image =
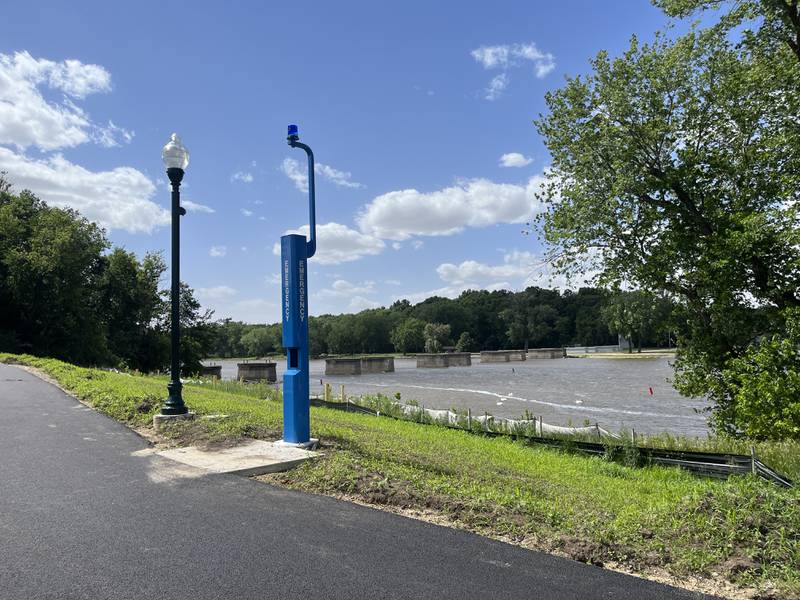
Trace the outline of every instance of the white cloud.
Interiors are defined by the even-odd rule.
[[[501,73],[491,79],[485,91],[484,98],[491,101],[495,100],[501,97],[504,92],[507,88],[510,82],[510,77],[505,73]]]
[[[357,188],[363,188],[363,184],[351,181],[352,173],[339,170],[327,165],[320,163],[315,163],[315,174],[327,180],[340,187]],[[294,184],[297,189],[303,192],[308,192],[308,183],[307,168],[301,165],[298,160],[291,158],[285,158],[281,166],[281,170]]]
[[[315,173],[330,181],[336,185],[341,187],[358,188],[366,187],[362,184],[351,181],[352,173],[342,171],[321,163],[317,163],[315,166]]]
[[[181,204],[187,211],[194,212],[211,213],[215,213],[214,209],[208,206],[194,202],[190,200],[186,199],[181,199]]]
[[[281,170],[294,184],[297,189],[304,192],[308,192],[308,179],[305,170],[301,169],[299,161],[289,158],[285,158],[282,163]]]
[[[495,100],[500,97],[508,86],[510,80],[507,74],[509,69],[528,64],[533,66],[534,73],[537,78],[543,78],[555,69],[555,59],[552,54],[540,51],[534,42],[524,44],[511,44],[491,46],[483,46],[471,51],[471,56],[487,70],[498,69],[503,72],[491,80],[485,91],[485,99],[490,100]]]
[[[156,188],[151,180],[139,171],[129,167],[118,167],[109,171],[93,172],[68,161],[59,154],[43,159],[33,159],[0,146],[0,171],[7,171],[12,182],[18,189],[29,189],[51,206],[74,208],[88,219],[108,229],[121,229],[132,233],[149,232],[170,222],[170,212],[151,201]]]
[[[405,299],[413,304],[416,304],[428,298],[435,296],[450,298],[455,298],[468,289],[476,289],[476,286],[455,285],[457,286],[447,286],[426,291],[396,295],[392,296],[392,302]]]
[[[229,304],[221,304],[214,309],[218,317],[225,316],[248,323],[271,323],[281,320],[277,303],[263,298],[251,298],[242,300]]]
[[[251,183],[254,179],[253,175],[248,172],[243,172],[239,171],[234,173],[231,177],[232,182],[238,181],[244,183]]]
[[[282,277],[280,273],[274,273],[265,277],[265,281],[267,285],[280,285],[282,282]]]
[[[533,158],[527,157],[520,153],[514,152],[502,154],[499,160],[499,166],[504,167],[524,167],[529,165],[533,162]]]
[[[420,249],[424,246],[424,242],[420,240],[415,240],[412,242],[412,246],[415,251]]]
[[[450,263],[444,263],[439,265],[436,270],[441,280],[450,284],[472,284],[523,279],[528,280],[533,274],[537,260],[535,256],[529,252],[514,251],[505,255],[503,264],[497,265],[490,265],[472,260],[466,260],[457,265]]]
[[[216,301],[232,297],[239,293],[235,289],[225,285],[218,285],[220,286],[209,287],[207,288],[201,287],[197,289],[199,299],[202,301]]]
[[[478,290],[495,291],[507,289],[512,289],[511,283],[506,281],[502,281],[485,285],[473,284],[461,284],[451,285],[425,291],[396,295],[392,296],[392,302],[405,299],[411,303],[416,304],[434,296],[449,298],[456,298],[464,292],[470,290]]]
[[[91,94],[111,91],[111,76],[103,67],[74,60],[57,62],[32,57],[27,51],[13,54],[0,54],[0,145],[12,146],[16,151],[0,146],[0,170],[7,171],[12,182],[16,187],[29,189],[50,205],[75,209],[88,219],[108,229],[122,229],[132,233],[149,232],[170,222],[169,212],[152,201],[156,189],[154,183],[140,171],[124,166],[105,171],[93,172],[69,161],[58,153],[38,158],[29,157],[24,151],[32,146],[46,152],[92,142],[108,147],[130,142],[135,134],[110,121],[105,125],[96,124],[76,102]],[[43,88],[62,92],[60,101],[44,99]]]
[[[241,209],[240,210],[241,214],[246,217],[249,217],[253,215],[253,212],[247,209],[243,208]]]
[[[539,175],[531,178],[526,185],[496,183],[486,179],[472,179],[434,192],[421,192],[415,189],[395,191],[378,196],[363,208],[357,219],[361,231],[378,238],[402,241],[416,235],[428,235],[435,236],[456,234],[467,227],[482,227],[499,223],[523,223],[544,208],[534,195],[544,182],[544,177]]]
[[[317,293],[318,298],[338,298],[349,297],[361,294],[371,294],[375,293],[375,283],[372,281],[367,281],[355,284],[342,279],[338,279],[328,288],[324,289]]]
[[[95,126],[92,136],[92,140],[101,145],[107,148],[121,146],[120,139],[125,143],[130,143],[135,136],[135,132],[119,127],[109,120],[107,126]]]
[[[436,270],[440,278],[446,285],[439,288],[418,292],[393,296],[392,301],[406,299],[415,304],[433,296],[456,298],[466,290],[518,290],[533,285],[561,290],[570,289],[574,290],[585,285],[589,285],[596,272],[590,272],[585,275],[568,279],[563,276],[552,274],[547,264],[541,256],[527,251],[514,250],[505,254],[501,264],[491,265],[473,260],[464,260],[460,264],[444,263],[439,265]]]
[[[105,146],[119,145],[119,138],[128,143],[134,135],[110,121],[104,126],[93,123],[87,113],[75,104],[71,98],[79,100],[91,94],[111,91],[111,76],[103,67],[74,60],[55,62],[44,59],[35,59],[27,52],[18,52],[14,54],[0,54],[0,144],[12,145],[21,150],[34,146],[46,151],[75,146],[90,141],[95,141]],[[64,92],[62,102],[48,101],[43,97],[40,87],[46,87]]]
[[[317,251],[315,257],[310,260],[326,265],[338,264],[357,260],[368,255],[377,255],[383,251],[385,244],[382,240],[367,234],[362,233],[339,223],[332,222],[317,226]],[[305,225],[298,229],[285,232],[285,234],[297,233],[309,237],[309,227]],[[273,247],[273,253],[279,256],[281,252],[280,243],[276,243]]]
[[[348,310],[352,312],[359,312],[363,310],[370,309],[378,308],[381,306],[380,303],[374,301],[360,296],[353,296],[348,304]]]
[[[38,61],[40,67],[49,74],[49,82],[51,86],[62,91],[71,96],[78,98],[83,98],[92,93],[111,91],[111,78],[109,73],[101,66],[93,64],[85,64],[73,59],[57,63],[42,60]],[[23,53],[25,59],[33,60],[27,52]]]
[[[555,59],[552,54],[540,51],[534,42],[526,44],[519,44],[488,46],[483,46],[470,52],[472,57],[486,69],[499,69],[506,70],[512,67],[522,66],[526,61],[533,64],[535,74],[537,78],[543,78],[555,69]]]
[[[392,248],[397,251],[399,251],[401,248],[402,250],[402,243],[398,242],[393,242],[392,244]]]
[[[442,281],[449,284],[451,290],[466,289],[520,289],[534,285],[539,287],[563,290],[570,289],[574,290],[591,284],[598,271],[588,267],[586,273],[569,278],[554,272],[542,256],[526,251],[513,250],[504,255],[502,264],[492,265],[472,260],[466,260],[457,265],[450,263],[440,264],[436,271]]]
[[[401,285],[401,281],[392,279],[388,279],[384,281],[385,284],[390,285],[397,286]]]
[[[226,256],[227,251],[227,247],[224,245],[215,245],[210,248],[209,252],[209,256],[214,257],[222,257]]]

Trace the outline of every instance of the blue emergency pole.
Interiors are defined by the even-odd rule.
[[[284,443],[302,444],[310,442],[308,313],[307,290],[307,260],[315,254],[316,248],[314,158],[311,147],[299,142],[298,125],[288,125],[288,141],[290,147],[303,149],[307,153],[308,163],[309,213],[310,239],[302,235],[293,234],[281,236],[282,305],[283,343],[287,356],[287,366],[283,380]]]

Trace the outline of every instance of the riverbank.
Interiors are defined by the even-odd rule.
[[[340,497],[466,529],[526,547],[563,554],[582,561],[619,569],[734,598],[754,597],[755,590],[777,590],[775,598],[800,598],[800,491],[784,490],[749,477],[720,481],[700,479],[679,470],[658,467],[632,468],[596,457],[589,458],[540,447],[530,447],[511,440],[314,407],[312,411],[312,433],[323,441],[323,459],[286,473],[262,479],[273,484]],[[200,415],[228,414],[225,420],[198,420],[168,428],[159,443],[173,445],[234,443],[239,438],[279,439],[282,410],[278,389],[225,382],[219,385],[187,384],[183,392],[188,405]],[[0,360],[21,362],[39,368],[84,402],[152,436],[149,424],[164,398],[166,379],[80,368],[55,360],[0,355]]]

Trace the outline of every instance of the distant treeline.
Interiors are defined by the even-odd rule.
[[[160,254],[150,252],[140,262],[135,255],[120,248],[112,248],[103,230],[72,210],[50,207],[27,190],[14,195],[8,182],[0,172],[0,351],[21,352],[62,359],[77,364],[127,367],[144,371],[166,370],[170,359],[170,323],[168,291],[159,288],[166,266]],[[181,297],[182,355],[185,373],[198,372],[200,358],[208,353],[211,341],[210,311],[203,311],[190,288],[184,284]]]
[[[169,292],[161,284],[167,266],[159,253],[147,253],[142,260],[121,248],[112,248],[103,230],[72,210],[51,207],[26,190],[16,195],[0,172],[0,351],[23,352],[62,359],[76,364],[124,367],[148,372],[168,369],[170,354]],[[461,351],[576,345],[602,345],[616,343],[618,331],[641,347],[667,344],[672,304],[643,292],[611,292],[594,288],[563,292],[532,287],[522,291],[466,291],[455,299],[433,297],[414,305],[403,299],[386,308],[364,310],[357,314],[325,315],[309,318],[311,355],[440,351],[450,346]],[[282,351],[280,324],[264,325],[245,324],[227,319],[211,323],[211,311],[203,310],[190,287],[182,283],[181,312],[183,373],[197,373],[202,357],[262,356]]]
[[[596,288],[582,288],[573,293],[530,287],[521,292],[501,291],[465,291],[456,299],[433,297],[414,305],[406,300],[397,301],[388,308],[368,309],[355,314],[324,315],[308,319],[311,355],[378,353],[408,353],[438,350],[449,346],[461,351],[472,351],[517,348],[616,344],[618,331],[637,346],[665,346],[670,343],[670,320],[672,304],[641,292],[611,292]],[[214,357],[262,356],[281,351],[281,324],[255,325],[225,319],[214,323],[211,353]]]

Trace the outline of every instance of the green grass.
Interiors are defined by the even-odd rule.
[[[455,525],[531,547],[561,551],[580,560],[597,563],[617,562],[641,571],[660,566],[677,575],[721,573],[739,585],[763,586],[772,581],[784,598],[800,597],[800,491],[780,488],[750,477],[733,478],[725,482],[698,478],[681,470],[656,467],[632,468],[596,457],[587,457],[441,427],[312,407],[312,433],[324,442],[325,457],[288,473],[270,477],[273,482],[311,492],[352,496],[366,502],[398,508],[424,509],[448,518]],[[199,420],[169,429],[176,442],[207,441],[243,436],[276,439],[282,427],[279,391],[264,385],[258,386],[227,383],[197,383],[184,386],[185,401],[198,414],[225,413],[230,418],[219,421]],[[87,403],[132,426],[148,425],[166,393],[166,378],[123,374],[76,367],[54,360],[0,354],[0,360],[16,360],[40,368]]]
[[[760,460],[775,470],[795,481],[800,482],[800,440],[754,441],[719,435],[703,438],[672,435],[668,433],[653,435],[643,435],[639,433],[636,438],[636,444],[643,447],[670,450],[750,455],[752,446]],[[392,417],[431,423],[433,419],[425,418],[422,414],[404,415],[395,398],[379,394],[352,398],[351,402],[357,403]],[[592,433],[582,436],[551,436],[560,437],[566,440],[578,440],[596,442],[597,438]],[[632,436],[630,430],[622,430],[617,432],[620,444],[631,444]],[[451,407],[450,410],[460,415],[459,425],[462,429],[467,427],[466,410]],[[473,428],[477,433],[481,428],[479,423],[473,423]],[[523,419],[532,419],[532,414],[519,415]],[[529,428],[526,434],[537,435],[533,429]],[[406,401],[410,404],[419,404],[413,401]],[[503,430],[499,427],[494,427],[499,431]]]

